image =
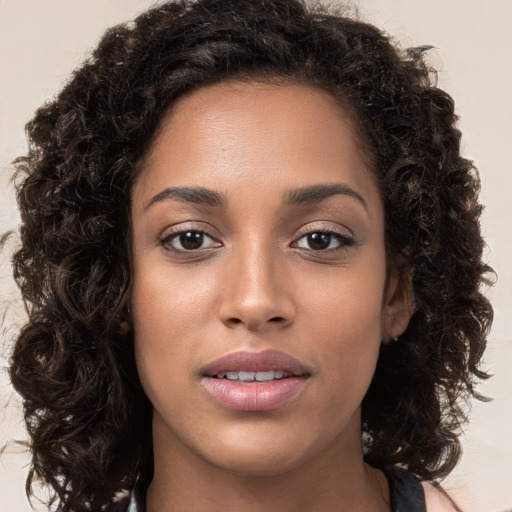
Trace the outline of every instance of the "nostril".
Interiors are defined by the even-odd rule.
[[[247,327],[250,330],[257,330],[264,327],[266,324],[269,328],[271,323],[276,327],[280,328],[288,325],[289,321],[287,316],[272,316],[271,318],[269,314],[266,319],[264,314],[256,315],[247,314],[246,316],[242,315],[228,317],[223,321],[228,327],[233,328],[243,325]]]

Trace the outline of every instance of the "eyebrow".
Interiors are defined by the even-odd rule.
[[[154,196],[152,198],[144,208],[146,210],[158,202],[174,199],[181,201],[215,207],[225,207],[227,201],[221,194],[212,190],[201,187],[171,187],[165,189]]]
[[[297,188],[288,190],[285,195],[285,202],[289,205],[312,205],[317,204],[335,195],[343,195],[357,199],[368,212],[368,207],[366,202],[362,196],[345,184],[337,183],[335,184],[321,184]],[[155,204],[164,201],[172,199],[176,199],[180,201],[220,208],[224,208],[227,204],[227,200],[221,193],[202,187],[168,187],[151,198],[147,205],[145,205],[144,210],[148,209]]]
[[[344,195],[355,199],[361,203],[364,208],[368,211],[368,205],[362,196],[347,185],[339,183],[333,184],[323,184],[315,185],[288,190],[286,194],[286,203],[290,205],[311,205],[319,203],[335,195]]]

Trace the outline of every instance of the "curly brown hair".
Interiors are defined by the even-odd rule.
[[[31,441],[32,470],[26,485],[28,493],[33,476],[53,489],[53,500],[69,512],[98,511],[114,501],[117,493],[138,486],[143,495],[152,473],[151,406],[141,387],[135,365],[132,333],[125,334],[119,326],[129,315],[131,277],[130,246],[130,194],[138,164],[148,148],[161,120],[171,103],[194,89],[226,80],[287,80],[321,87],[336,95],[355,115],[384,201],[388,259],[405,259],[412,269],[416,310],[400,342],[383,346],[374,379],[362,405],[363,422],[372,439],[365,459],[376,468],[399,463],[426,480],[444,476],[456,465],[461,453],[458,435],[465,418],[464,406],[475,393],[475,381],[486,376],[479,368],[493,311],[480,289],[492,271],[482,260],[483,240],[480,233],[479,179],[474,165],[460,155],[460,136],[452,98],[438,87],[424,59],[425,47],[401,50],[377,28],[336,11],[309,7],[299,0],[182,0],[155,7],[131,22],[108,30],[90,59],[76,71],[55,100],[41,107],[27,127],[30,144],[29,154],[17,159],[21,246],[14,256],[14,274],[26,305],[29,319],[19,334],[12,355],[10,373],[13,385],[24,399],[24,414]]]

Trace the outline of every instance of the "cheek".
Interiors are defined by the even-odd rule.
[[[369,297],[367,302],[361,304],[356,308],[352,302],[339,301],[337,305],[333,303],[318,310],[311,334],[315,342],[314,347],[315,351],[320,352],[324,364],[331,369],[332,373],[338,373],[341,369],[344,374],[366,374],[373,373],[381,342],[381,329],[380,300]]]
[[[199,348],[201,336],[200,313],[204,309],[200,306],[206,299],[207,291],[188,279],[177,280],[175,275],[155,265],[139,265],[134,268],[134,281],[131,302],[131,312],[135,338],[135,355],[140,378],[147,395],[157,408],[159,398],[179,400],[180,394],[169,391],[179,389],[187,384],[184,377],[184,369],[190,366],[190,361]]]
[[[362,262],[350,268],[336,269],[327,276],[316,276],[312,275],[306,284],[303,294],[304,298],[303,307],[306,312],[306,318],[312,319],[312,325],[328,332],[336,333],[348,343],[365,339],[369,342],[380,342],[381,331],[383,291],[385,284],[385,266],[382,259],[372,257],[368,263]]]
[[[206,311],[210,306],[215,287],[215,282],[208,278],[208,274],[190,271],[173,272],[164,265],[136,265],[134,269],[134,282],[131,301],[132,318],[137,336],[141,341],[148,340],[162,341],[169,348],[178,347],[181,339],[191,337],[201,326],[201,320],[206,319]]]
[[[366,266],[364,270],[356,269],[349,271],[343,268],[322,287],[309,287],[309,295],[305,307],[307,311],[304,321],[303,328],[308,331],[309,337],[315,341],[310,348],[312,357],[317,357],[320,368],[319,377],[329,382],[333,393],[331,399],[338,403],[351,399],[361,400],[368,387],[374,372],[382,340],[382,300],[385,277],[384,266],[381,261],[371,266]]]

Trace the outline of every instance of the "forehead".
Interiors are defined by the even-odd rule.
[[[140,191],[145,190],[145,195],[152,194],[169,185],[200,185],[218,189],[228,182],[232,184],[251,181],[254,186],[264,182],[290,187],[337,181],[348,181],[364,193],[374,194],[376,187],[352,116],[330,92],[309,85],[230,82],[201,88],[178,100],[167,112],[156,134],[142,166],[136,186]]]

